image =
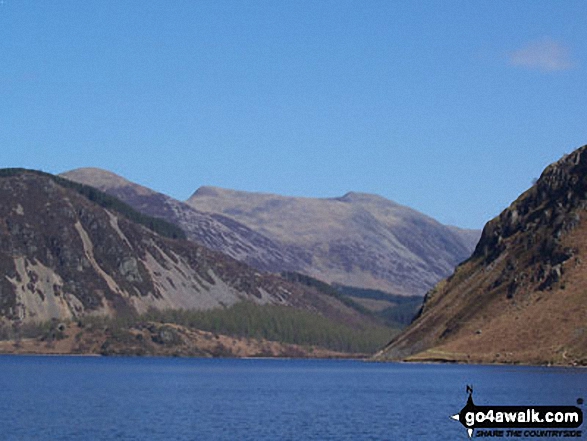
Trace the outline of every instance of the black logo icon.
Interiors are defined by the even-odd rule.
[[[583,414],[581,408],[574,406],[477,406],[473,400],[473,389],[472,385],[467,385],[466,390],[468,397],[466,404],[459,413],[450,417],[455,420],[460,422],[467,430],[470,439],[476,429],[495,429],[499,428],[506,429],[518,428],[535,429],[568,429],[580,427],[583,421]],[[578,399],[577,403],[582,404],[583,399]]]

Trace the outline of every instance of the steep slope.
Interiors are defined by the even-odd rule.
[[[537,182],[497,217],[486,224],[473,256],[457,268],[453,275],[429,292],[419,318],[403,333],[392,341],[376,358],[385,359],[431,360],[547,364],[587,364],[587,273],[584,267],[587,254],[587,145],[546,168]]]
[[[170,197],[129,181],[113,173],[95,168],[81,168],[61,174],[64,178],[94,187],[118,198],[142,213],[166,220],[181,227],[189,239],[195,242],[244,262],[262,271],[273,272],[296,270],[307,266],[307,262],[299,254],[234,220],[221,215],[204,213],[184,203]]]
[[[349,193],[342,197],[329,199],[296,198],[267,194],[242,192],[210,187],[202,187],[196,191],[188,201],[191,206],[201,211],[227,216],[270,238],[274,241],[305,252],[305,259],[309,259],[307,267],[297,270],[327,282],[382,290],[403,295],[423,294],[440,279],[450,274],[458,263],[470,256],[479,233],[445,226],[416,211],[378,196],[359,193]]]
[[[311,311],[348,323],[360,323],[365,319],[337,300],[306,287],[285,281],[277,276],[260,274],[243,263],[188,241],[166,238],[114,211],[101,206],[95,201],[106,197],[95,190],[88,194],[64,184],[63,180],[44,173],[18,170],[3,170],[0,176],[0,322],[17,323],[37,322],[53,318],[68,319],[91,315],[123,315],[128,312],[142,313],[150,309],[193,309],[202,310],[232,305],[245,300],[259,304],[273,304],[290,306]]]

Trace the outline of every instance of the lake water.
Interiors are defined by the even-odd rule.
[[[466,402],[466,384],[473,384],[475,404],[516,405],[575,405],[578,398],[587,398],[587,369],[487,366],[388,364],[326,360],[261,360],[0,356],[0,440],[347,440],[467,440],[467,434],[462,425],[450,419],[450,415],[459,412]]]

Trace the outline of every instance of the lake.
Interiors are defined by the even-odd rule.
[[[349,360],[211,359],[0,356],[0,440],[355,440],[468,440],[464,426],[448,417],[459,412],[466,402],[466,384],[473,384],[475,404],[524,405],[575,405],[578,398],[587,398],[587,369],[531,367],[400,364],[369,363]]]

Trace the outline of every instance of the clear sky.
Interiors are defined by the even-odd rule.
[[[422,211],[444,223],[477,229],[507,206],[538,177],[545,166],[587,142],[587,4],[582,0],[433,1],[173,0],[0,0],[0,167],[28,167],[55,173],[86,166],[101,167],[176,198],[185,200],[201,185],[311,197],[336,197],[350,191],[375,193]]]

